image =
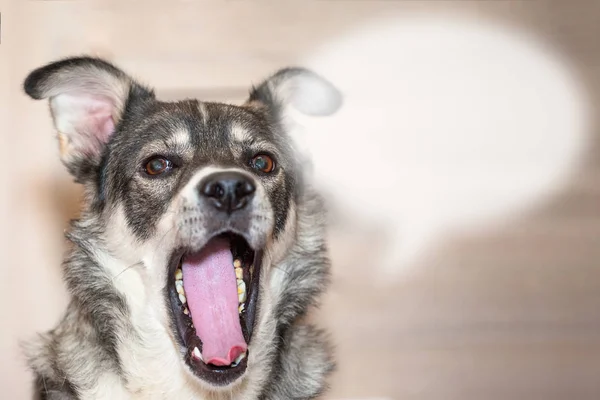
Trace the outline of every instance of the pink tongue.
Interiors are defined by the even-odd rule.
[[[184,258],[182,266],[183,277],[183,283],[188,305],[196,332],[203,344],[202,357],[205,363],[220,366],[230,365],[238,356],[247,350],[247,345],[243,337],[238,312],[238,301],[237,286],[232,256],[230,249],[230,243],[224,239],[214,239],[199,253]]]

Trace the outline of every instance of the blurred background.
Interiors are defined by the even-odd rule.
[[[250,85],[287,64],[310,64],[348,92],[348,109],[357,116],[365,104],[381,104],[383,127],[392,126],[396,131],[374,137],[380,149],[396,142],[392,136],[431,138],[420,144],[429,150],[443,142],[449,151],[423,152],[416,163],[394,163],[382,153],[371,153],[387,172],[376,177],[358,177],[341,166],[364,155],[347,143],[366,144],[364,131],[349,129],[349,119],[315,123],[315,129],[335,131],[345,136],[310,145],[330,173],[319,177],[322,186],[337,194],[332,197],[331,251],[334,263],[334,283],[314,318],[330,330],[337,349],[338,366],[327,399],[600,399],[600,151],[598,129],[600,86],[600,1],[417,2],[413,1],[197,1],[176,2],[4,1],[0,4],[0,143],[2,147],[0,259],[0,311],[2,316],[0,379],[3,399],[29,399],[29,377],[16,342],[55,325],[68,301],[59,275],[64,248],[63,230],[79,211],[80,191],[60,165],[47,105],[27,99],[20,87],[28,71],[57,58],[85,53],[103,56],[155,88],[162,99],[194,98],[241,103]],[[434,100],[448,95],[464,121],[480,116],[474,136],[456,122],[440,137],[439,125],[415,130],[394,124],[403,119],[403,104],[419,98],[420,72],[428,61],[436,65],[427,81],[443,82],[454,79],[482,89],[483,97],[460,95],[461,88],[432,85],[426,90]],[[399,244],[422,227],[436,231],[436,240],[392,261],[392,267],[380,267],[384,246]],[[467,171],[491,171],[474,179],[458,170],[448,171],[435,161],[452,153],[455,157],[477,137],[485,138],[473,151],[486,156],[468,158]],[[360,197],[361,184],[367,181],[384,192],[391,201],[374,204],[346,200]],[[453,49],[446,59],[422,57],[388,58],[407,45],[417,55],[421,44],[430,52]],[[470,106],[486,96],[501,100],[490,115]],[[438,171],[406,180],[393,178],[407,165],[414,170]],[[500,169],[489,168],[489,156],[500,145],[509,150],[496,160]],[[429,106],[431,121],[446,103],[421,103],[420,113]],[[374,65],[392,65],[392,73],[364,74]],[[384,90],[361,97],[359,81]],[[512,150],[525,143],[527,148],[515,164]],[[476,43],[470,59],[462,44]],[[435,196],[429,208],[414,207]],[[392,32],[394,27],[411,26],[410,31]],[[502,73],[522,80],[506,83]],[[397,82],[418,82],[404,90]],[[430,214],[437,216],[424,225],[419,221]],[[362,52],[370,48],[381,49],[367,56]],[[466,219],[477,224],[455,224]]]

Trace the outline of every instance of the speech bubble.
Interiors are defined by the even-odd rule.
[[[296,139],[312,158],[314,184],[331,195],[331,201],[352,215],[379,225],[393,235],[387,250],[380,258],[379,269],[387,275],[406,271],[437,240],[451,233],[484,229],[520,215],[547,200],[561,188],[576,171],[586,148],[589,119],[589,101],[572,67],[555,51],[540,40],[515,28],[461,18],[439,17],[391,18],[373,21],[325,45],[309,57],[304,64],[331,80],[344,94],[343,108],[333,117],[318,120],[293,113]]]

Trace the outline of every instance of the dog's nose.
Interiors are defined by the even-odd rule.
[[[216,209],[230,213],[245,207],[251,199],[256,189],[251,180],[247,177],[240,173],[234,172],[218,172],[210,175],[203,179],[199,186],[199,190],[200,194],[209,200]]]

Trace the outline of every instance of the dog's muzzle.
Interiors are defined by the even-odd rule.
[[[184,361],[195,375],[214,386],[226,386],[240,378],[245,372],[249,355],[252,351],[251,341],[258,309],[260,273],[262,265],[262,256],[272,224],[267,205],[268,201],[252,176],[239,171],[224,170],[208,174],[184,192],[190,195],[178,210],[178,219],[181,226],[179,234],[183,232],[187,234],[183,240],[180,236],[180,246],[174,250],[169,264],[166,296],[171,306],[173,326],[177,329],[177,336]]]

